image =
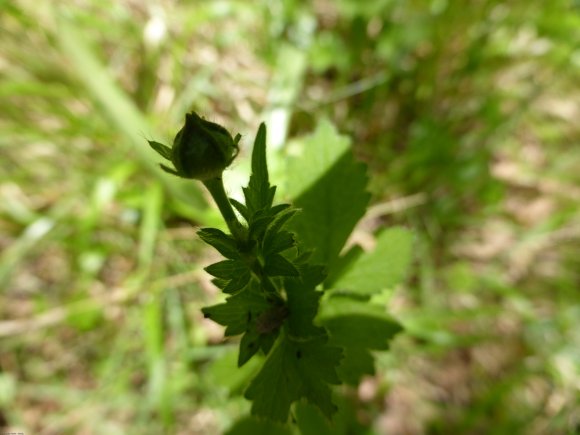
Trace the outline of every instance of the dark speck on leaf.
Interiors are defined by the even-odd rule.
[[[302,354],[300,350],[299,349],[296,353],[296,358],[299,359],[302,357]]]

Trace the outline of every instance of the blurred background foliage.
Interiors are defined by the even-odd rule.
[[[249,408],[238,394],[255,366],[235,371],[235,343],[223,343],[221,330],[203,319],[199,309],[217,298],[201,268],[215,258],[194,236],[198,225],[221,225],[203,191],[160,172],[145,139],[169,141],[191,108],[242,133],[245,157],[260,120],[268,121],[272,168],[278,183],[301,174],[285,171],[285,155],[325,117],[353,139],[354,153],[369,165],[373,203],[355,238],[368,247],[374,231],[399,223],[415,230],[414,267],[405,285],[394,289],[387,306],[407,328],[386,354],[378,354],[378,375],[339,392],[348,414],[338,433],[427,434],[571,434],[580,431],[580,128],[580,3],[570,0],[537,1],[449,0],[184,1],[80,0],[66,2],[2,0],[0,14],[0,425],[37,434],[222,433]],[[227,176],[232,192],[245,180],[247,164],[242,157]]]

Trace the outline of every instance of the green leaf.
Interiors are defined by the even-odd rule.
[[[360,423],[360,406],[356,405],[357,400],[351,395],[346,395],[342,394],[335,397],[336,404],[339,409],[330,422],[316,407],[309,404],[305,401],[300,401],[294,405],[292,411],[293,421],[296,420],[300,435],[370,435],[376,433],[369,427],[368,422],[364,423]]]
[[[256,330],[261,334],[267,334],[273,331],[278,330],[288,316],[289,312],[288,309],[284,303],[273,303],[269,309],[261,313],[256,319],[255,326],[256,324]]]
[[[263,245],[263,252],[264,256],[268,256],[272,254],[276,254],[284,251],[295,246],[296,242],[294,234],[287,231],[282,231],[276,233],[272,235],[267,233],[264,238]]]
[[[255,140],[252,155],[252,172],[248,187],[243,189],[246,200],[246,205],[251,215],[260,210],[270,208],[272,203],[276,188],[269,185],[269,179],[266,156],[266,128],[263,122],[259,128]]]
[[[276,218],[272,222],[267,229],[265,237],[267,238],[270,234],[270,236],[279,232],[284,225],[300,210],[290,207],[286,207],[279,211],[274,211],[275,207],[271,209],[271,215]],[[285,203],[280,205],[286,205]]]
[[[261,348],[266,356],[272,347],[279,334],[280,328],[288,315],[288,310],[285,305],[273,303],[265,310],[253,314],[249,323],[246,334],[244,334],[240,343],[240,353],[238,363],[240,367],[247,361]]]
[[[269,355],[261,370],[245,392],[245,397],[253,401],[252,414],[261,417],[276,421],[286,422],[291,404],[303,397],[316,406],[329,418],[336,410],[331,398],[330,384],[336,384],[340,382],[336,372],[336,368],[340,361],[342,353],[338,347],[327,346],[325,338],[318,339],[305,342],[293,342],[286,337],[282,337]]]
[[[238,367],[238,350],[226,345],[222,349],[208,365],[207,370],[203,370],[204,381],[216,388],[225,388],[229,396],[242,395],[244,391],[255,376],[259,371],[263,363],[263,358],[254,358],[247,363],[242,367]],[[210,348],[213,349],[218,349],[217,345]]]
[[[278,204],[272,207],[269,211],[269,213],[273,216],[275,216],[290,208],[291,206],[290,204],[286,204],[282,203],[284,204]]]
[[[217,278],[213,278],[211,281],[215,286],[222,290],[226,287],[229,282],[229,280],[226,280]]]
[[[293,219],[289,226],[299,235],[300,241],[314,251],[313,261],[320,263],[327,264],[331,272],[338,255],[357,222],[363,216],[370,197],[365,190],[367,182],[365,166],[354,161],[349,146],[349,139],[339,135],[334,127],[326,121],[321,123],[313,135],[304,140],[303,154],[298,158],[289,159],[289,186],[290,194],[296,197],[294,205],[303,211]]]
[[[290,156],[288,160],[289,179],[288,182],[288,193],[291,198],[297,198],[312,187],[323,175],[339,161],[342,156],[350,150],[350,138],[339,134],[333,124],[328,119],[322,119],[313,133],[307,136],[301,141],[300,156]]]
[[[245,269],[239,274],[235,276],[228,283],[224,288],[223,286],[223,292],[228,294],[232,294],[237,292],[243,289],[250,282],[251,276],[249,269]]]
[[[370,376],[375,375],[374,358],[370,351],[367,349],[359,347],[348,347],[344,349],[344,357],[337,369],[340,379],[344,382],[350,385],[357,386],[363,376]]]
[[[344,274],[346,270],[350,269],[352,263],[358,259],[365,251],[358,245],[354,245],[340,256],[335,262],[332,272],[325,280],[325,288],[330,289],[335,288],[335,282]]]
[[[266,230],[274,218],[269,212],[269,211],[265,209],[259,211],[255,213],[250,221],[249,230],[249,235],[250,239],[257,240],[262,238]]]
[[[292,263],[282,256],[278,254],[274,254],[266,257],[266,263],[264,267],[264,271],[267,276],[299,276],[299,272],[296,268]]]
[[[412,233],[404,228],[391,228],[384,231],[377,237],[375,250],[364,253],[349,265],[346,271],[336,281],[331,287],[341,289],[347,289],[352,292],[367,295],[377,293],[387,288],[391,288],[403,279],[408,268],[412,257]]]
[[[345,430],[337,430],[336,425],[330,425],[329,421],[325,418],[318,409],[304,402],[299,402],[294,406],[293,411],[301,435],[330,435],[343,434]]]
[[[330,335],[330,343],[347,347],[358,347],[376,350],[386,350],[389,346],[389,340],[402,330],[401,325],[386,313],[384,307],[342,296],[327,298],[321,305],[317,320],[326,327]]]
[[[339,376],[343,381],[352,385],[356,385],[364,375],[374,374],[374,362],[370,350],[385,350],[389,348],[389,341],[402,330],[401,326],[385,312],[384,307],[372,304],[368,302],[341,295],[325,299],[321,304],[316,320],[325,327],[330,336],[329,344],[341,346],[344,350],[345,356],[338,369]]]
[[[252,170],[252,175],[255,176],[257,186],[264,187],[269,186],[269,180],[266,155],[266,127],[264,123],[261,123],[258,130],[254,143],[251,166]]]
[[[246,290],[228,298],[225,303],[203,308],[202,311],[205,317],[210,319],[221,325],[226,326],[225,336],[232,336],[244,333],[248,328],[252,321],[263,311],[267,310],[270,306],[260,291],[256,291],[253,285]]]
[[[238,367],[242,367],[253,356],[261,349],[264,353],[264,355],[268,355],[269,352],[279,334],[278,330],[272,332],[268,334],[259,334],[254,330],[250,330],[244,334],[241,340],[239,350]]]
[[[292,217],[297,210],[292,208],[287,204],[281,204],[270,208],[261,209],[255,212],[249,222],[249,236],[251,239],[258,240],[263,238],[266,231],[273,226],[273,233]]]
[[[267,355],[272,347],[279,333],[280,328],[289,313],[284,305],[267,300],[255,280],[247,289],[228,298],[225,303],[202,309],[204,316],[226,327],[225,336],[230,336],[243,334],[239,347],[238,366],[242,366],[260,349]]]
[[[230,203],[231,203],[247,222],[249,222],[251,217],[248,209],[245,205],[238,201],[232,198],[229,198]]]
[[[286,208],[285,210],[280,212],[268,226],[263,238],[263,252],[265,256],[283,251],[295,245],[294,236],[288,231],[281,232],[281,230],[284,226],[298,211],[298,209],[292,208]]]
[[[324,329],[314,325],[313,322],[318,310],[319,302],[322,293],[316,290],[316,286],[324,280],[325,275],[323,266],[306,266],[301,268],[301,274],[300,278],[286,278],[285,285],[287,296],[287,303],[290,314],[288,320],[289,333],[292,337],[307,338],[319,337],[326,334]]]
[[[221,230],[213,228],[203,228],[197,232],[198,236],[206,243],[212,246],[225,257],[229,259],[239,259],[240,255],[235,241],[233,237],[224,233]]]
[[[243,262],[239,260],[226,260],[213,264],[203,269],[211,275],[217,278],[229,280],[235,278],[248,271],[247,265]]]
[[[172,152],[171,148],[170,148],[165,145],[155,141],[148,141],[149,145],[160,155],[167,160],[171,161],[172,159]]]
[[[238,367],[242,367],[253,355],[255,355],[260,348],[259,342],[260,338],[259,334],[255,331],[247,331],[243,336],[240,342],[239,350],[238,363]]]
[[[283,424],[261,419],[251,416],[247,416],[235,422],[233,426],[224,435],[270,435],[274,434],[279,435],[291,435],[294,433],[290,426]]]

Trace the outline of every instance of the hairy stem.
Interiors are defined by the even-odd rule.
[[[230,203],[224,188],[223,181],[221,177],[203,181],[203,183],[211,194],[219,209],[233,237],[240,242],[246,242],[247,236],[246,228],[240,223]]]

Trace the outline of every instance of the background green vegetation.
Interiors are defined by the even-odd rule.
[[[351,138],[355,154],[369,165],[373,205],[356,235],[359,242],[372,245],[371,232],[399,223],[415,231],[414,264],[406,284],[394,289],[388,307],[407,328],[387,354],[379,354],[378,375],[342,392],[357,433],[420,434],[573,434],[580,429],[580,91],[580,5],[574,1],[392,1],[198,1],[183,2],[0,0],[0,424],[35,434],[222,433],[249,407],[238,395],[244,374],[234,370],[236,343],[222,343],[222,330],[201,317],[200,307],[215,302],[216,293],[201,268],[217,258],[196,238],[193,225],[221,225],[216,213],[200,190],[163,174],[144,138],[169,141],[190,108],[243,134],[243,156],[227,175],[232,191],[246,179],[248,149],[260,120],[268,121],[274,181],[283,187],[287,177],[300,177],[299,170],[285,171],[286,154],[325,117]]]

